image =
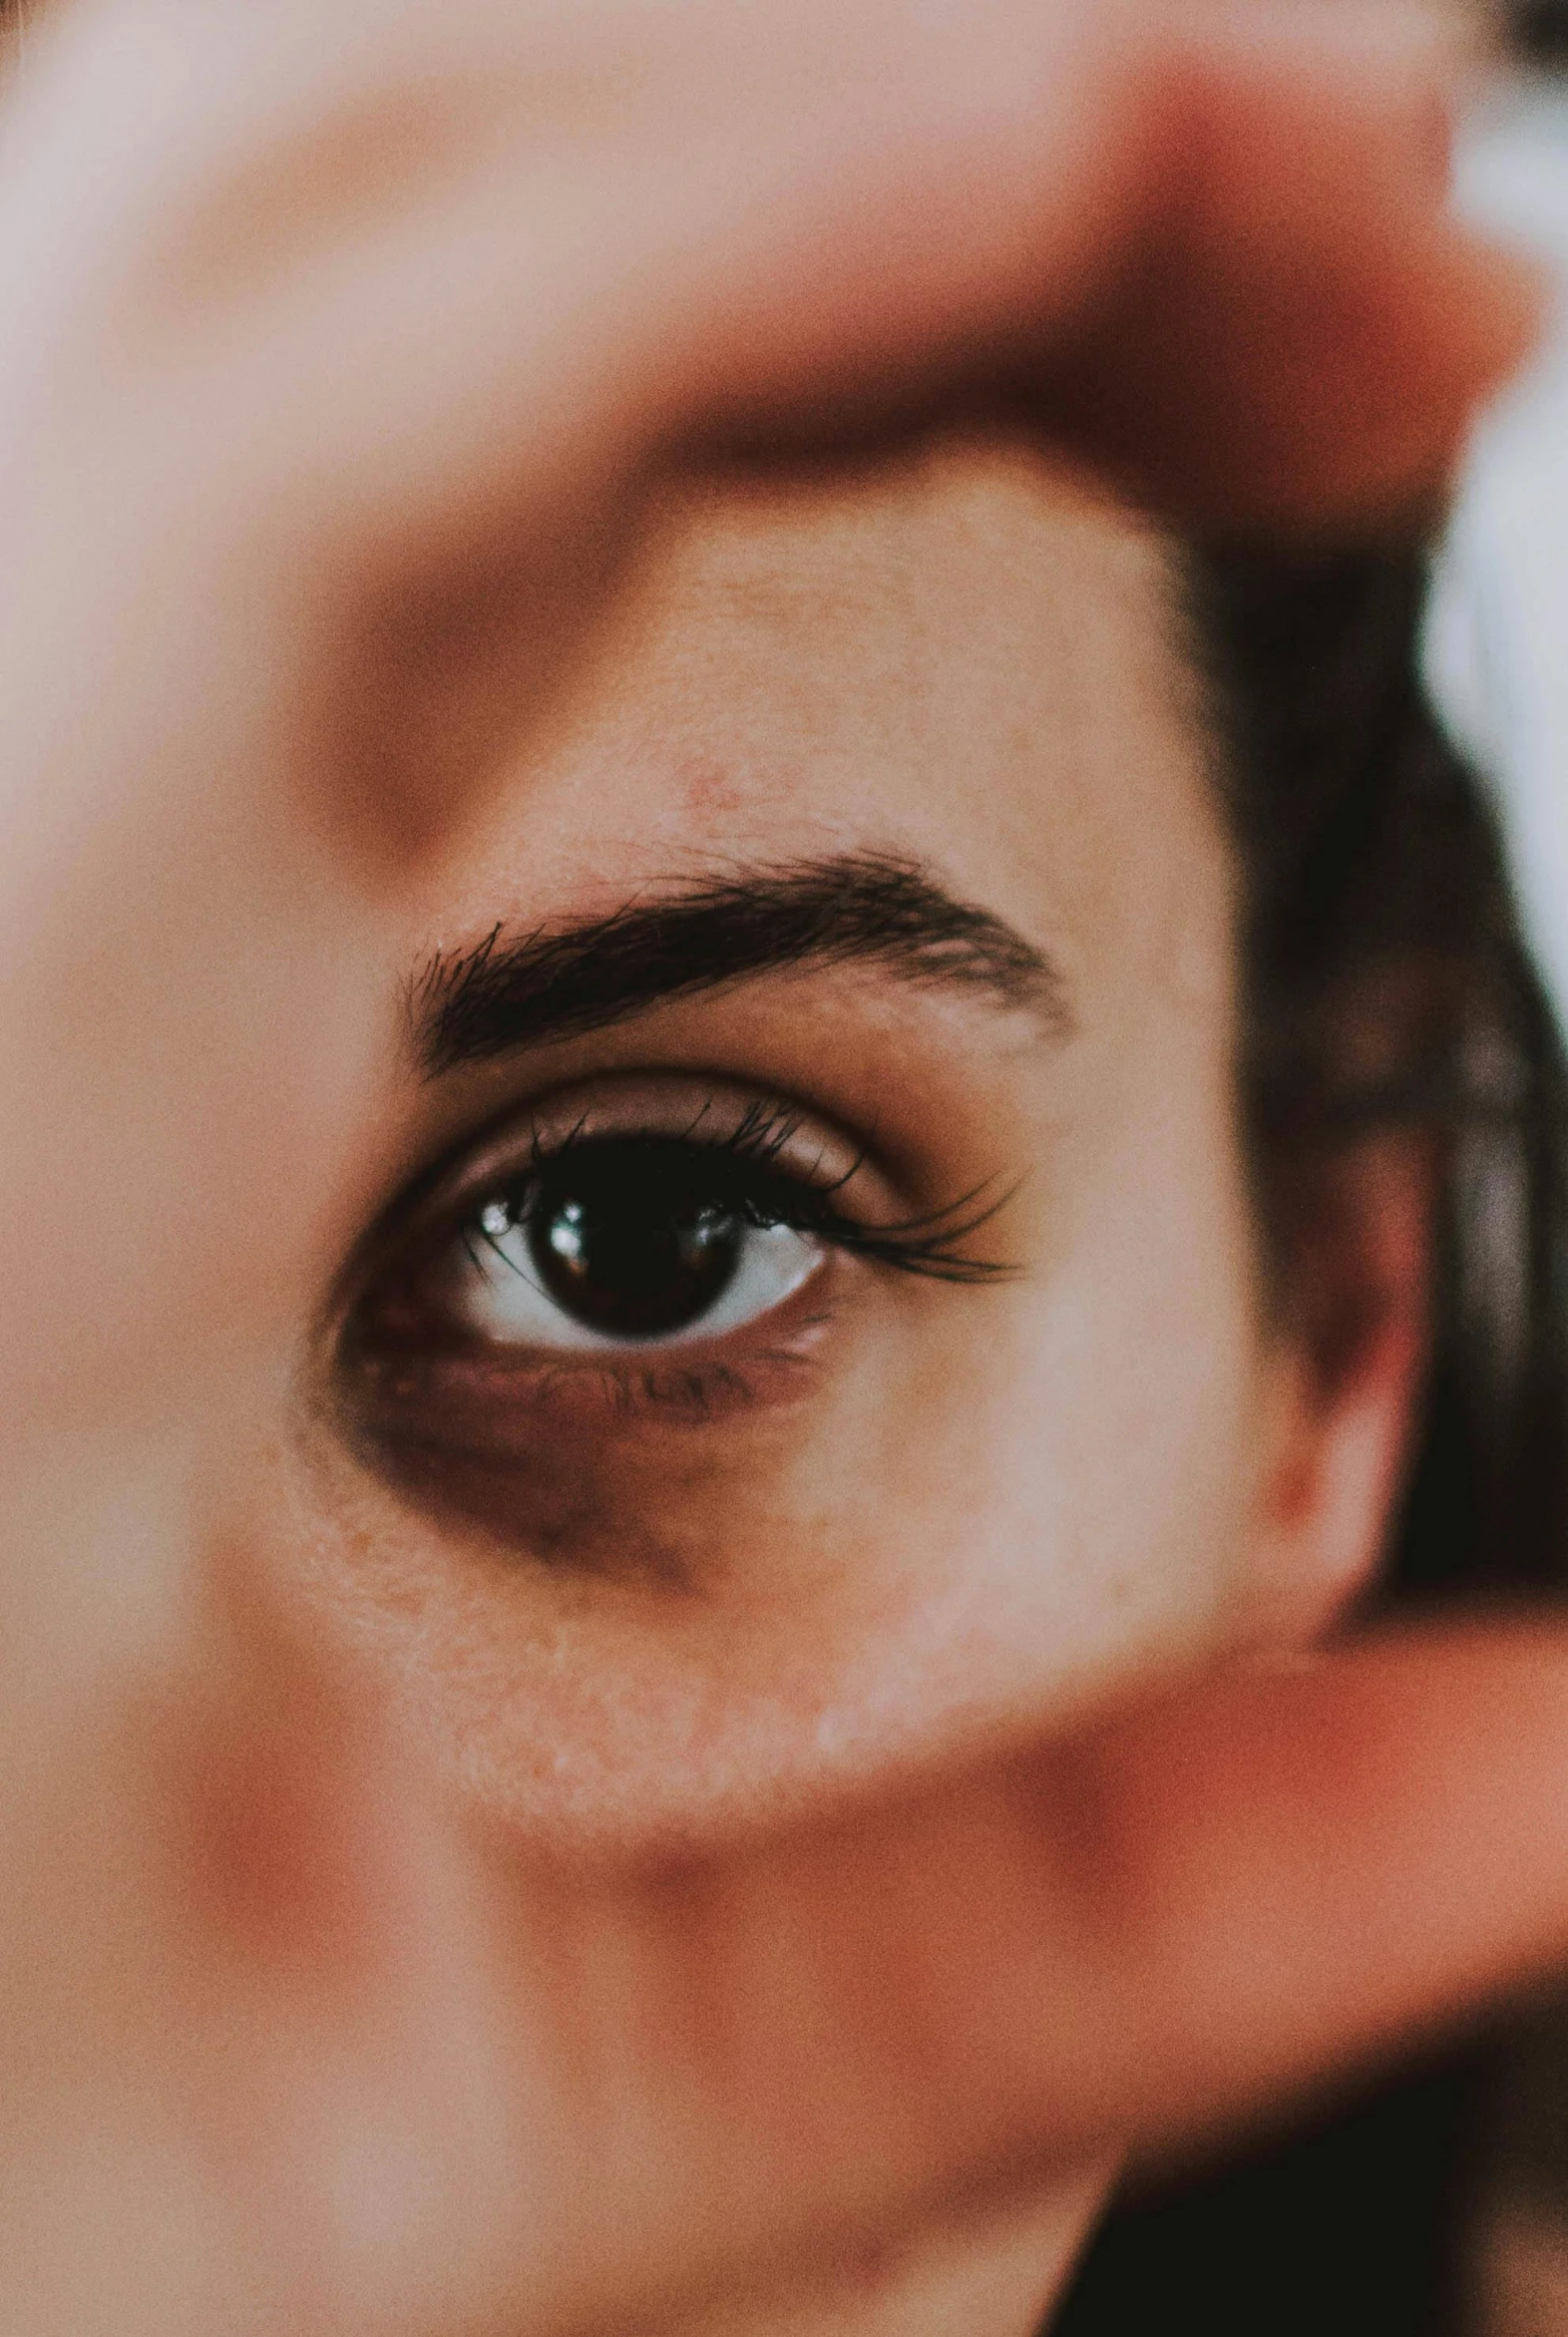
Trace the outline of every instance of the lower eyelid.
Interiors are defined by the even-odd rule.
[[[702,1426],[804,1397],[818,1384],[837,1311],[832,1299],[812,1288],[744,1331],[719,1340],[658,1348],[551,1353],[462,1351],[362,1344],[345,1361],[345,1422],[355,1441],[368,1441],[383,1459],[399,1444],[493,1459],[501,1467],[535,1458],[543,1437],[624,1438],[681,1425]]]
[[[349,1446],[395,1500],[446,1547],[480,1563],[614,1581],[664,1594],[698,1590],[726,1548],[725,1522],[743,1485],[755,1486],[777,1452],[772,1423],[789,1420],[788,1396],[807,1398],[824,1383],[809,1342],[789,1355],[762,1357],[688,1375],[693,1385],[664,1370],[650,1389],[594,1365],[554,1372],[556,1385],[490,1408],[458,1397],[454,1412],[410,1420],[403,1402],[360,1407],[349,1426]]]

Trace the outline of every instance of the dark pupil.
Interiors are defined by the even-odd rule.
[[[546,1171],[530,1198],[527,1211],[528,1246],[542,1286],[566,1312],[585,1325],[613,1336],[649,1338],[674,1333],[696,1322],[712,1308],[734,1277],[747,1225],[739,1212],[713,1192],[713,1179],[685,1146],[657,1147],[603,1144]]]

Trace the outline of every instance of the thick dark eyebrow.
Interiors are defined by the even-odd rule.
[[[826,859],[747,869],[630,902],[603,917],[511,937],[500,924],[473,947],[434,954],[409,984],[409,1008],[417,1056],[426,1076],[609,1025],[662,1001],[780,970],[856,964],[880,967],[902,981],[980,998],[1004,1010],[1025,1009],[1054,1032],[1068,1025],[1062,977],[1048,958],[993,913],[954,897],[915,861],[870,852]]]

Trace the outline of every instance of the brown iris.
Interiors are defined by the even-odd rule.
[[[534,1181],[518,1213],[538,1283],[569,1317],[597,1332],[624,1339],[665,1337],[697,1323],[717,1302],[736,1274],[749,1225],[745,1214],[713,1191],[714,1176],[687,1146],[650,1145],[645,1139],[634,1143],[599,1143],[556,1163]]]

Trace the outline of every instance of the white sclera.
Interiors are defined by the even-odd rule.
[[[783,1225],[743,1227],[736,1269],[705,1314],[673,1333],[643,1338],[612,1337],[570,1316],[540,1281],[526,1226],[512,1224],[505,1210],[492,1203],[480,1216],[484,1239],[469,1239],[455,1264],[455,1284],[449,1304],[465,1330],[500,1346],[546,1352],[674,1349],[693,1340],[708,1341],[756,1321],[797,1291],[820,1267],[827,1247],[820,1239]]]

